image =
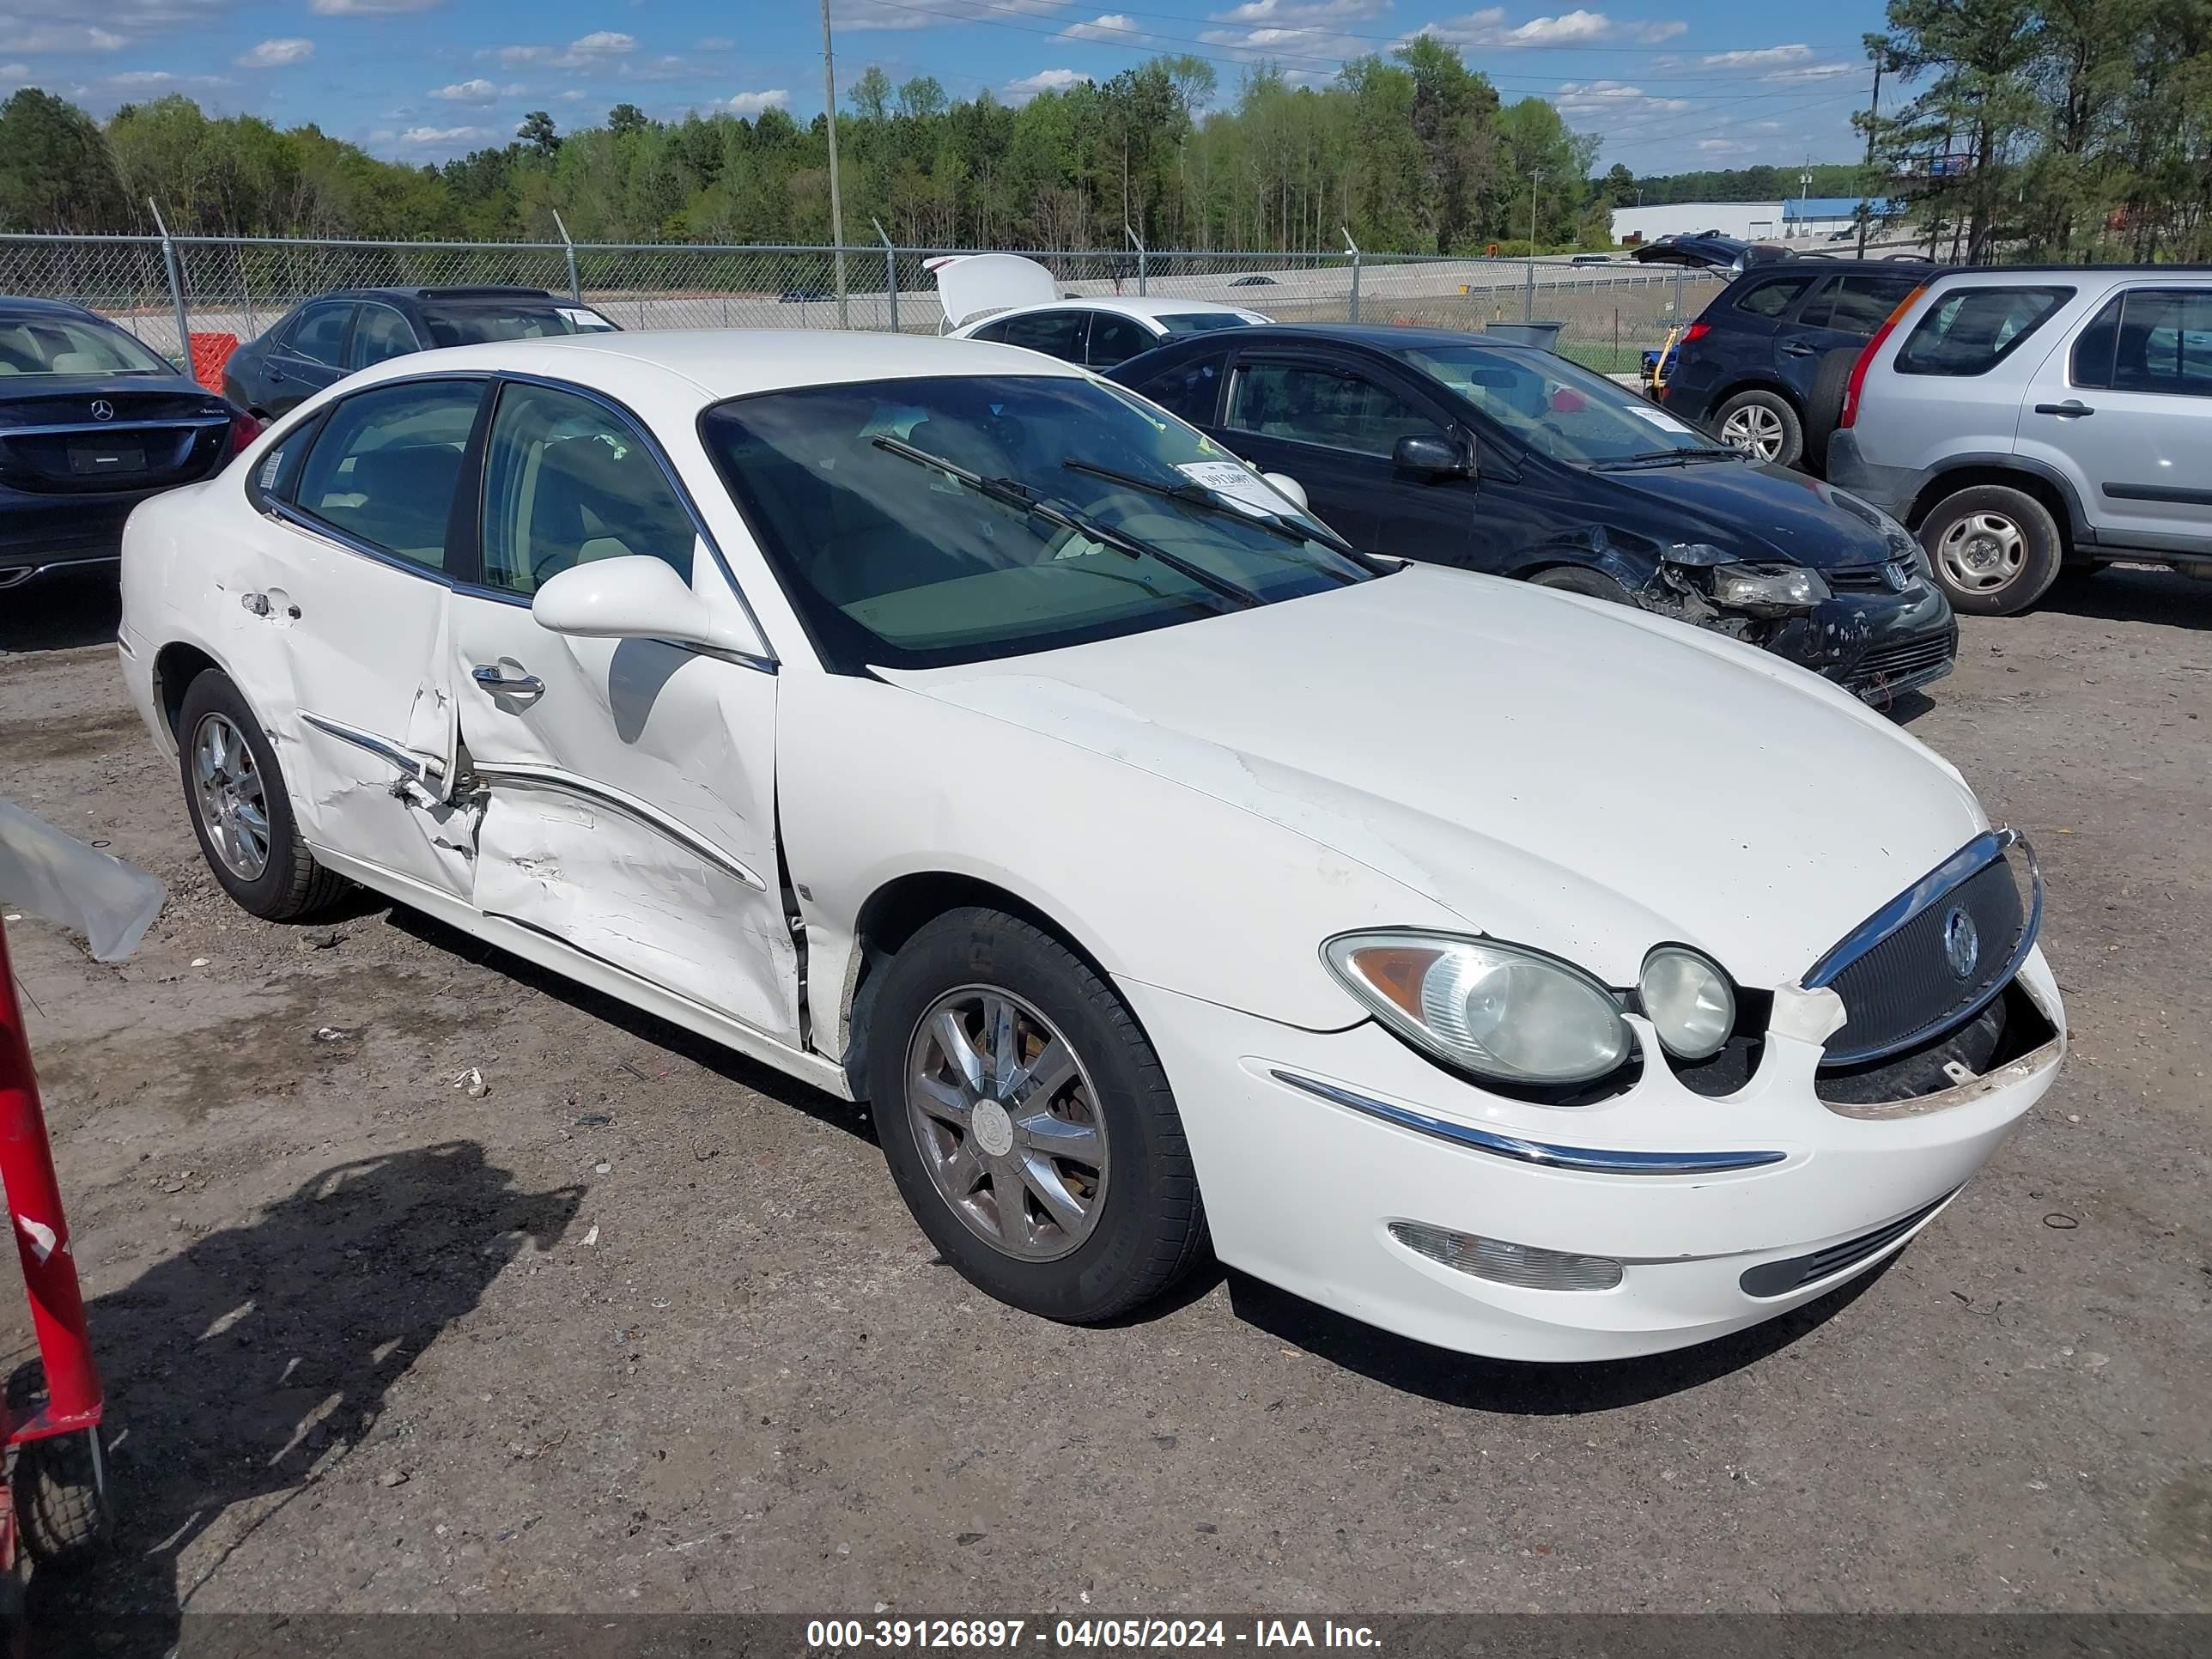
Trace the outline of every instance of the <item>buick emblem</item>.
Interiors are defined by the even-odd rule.
[[[106,399],[95,399],[90,404],[90,412],[93,419],[99,422],[106,422],[112,419],[115,412],[113,404]]]
[[[1953,908],[1946,918],[1943,928],[1943,948],[1948,966],[1954,976],[1962,981],[1971,979],[1978,964],[1978,929],[1973,920],[1963,908]]]

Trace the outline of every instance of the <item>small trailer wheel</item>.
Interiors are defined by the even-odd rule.
[[[19,1448],[13,1480],[14,1500],[25,1547],[39,1566],[61,1571],[84,1563],[103,1547],[113,1528],[96,1427],[24,1442]]]

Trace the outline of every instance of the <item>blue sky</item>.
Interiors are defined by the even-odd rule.
[[[1343,59],[1389,46],[1424,27],[1457,46],[1510,100],[1536,93],[1557,101],[1576,127],[1606,137],[1601,167],[1621,161],[1640,173],[1852,157],[1850,112],[1864,104],[1869,70],[1858,40],[1882,21],[1879,0],[1788,12],[1751,0],[1589,2],[1570,9],[1465,5],[1463,0],[833,0],[840,88],[872,61],[891,76],[934,75],[956,98],[988,88],[1010,101],[1082,78],[1101,78],[1157,52],[1194,52],[1212,59],[1227,100],[1247,66],[1272,60],[1299,81],[1326,82]],[[0,11],[0,85],[42,84],[104,116],[120,103],[182,91],[216,112],[254,112],[287,126],[311,120],[392,159],[430,162],[507,138],[525,111],[545,107],[564,125],[592,124],[624,100],[662,118],[716,107],[750,114],[774,104],[808,120],[823,103],[819,13],[812,0],[90,0],[63,15]]]

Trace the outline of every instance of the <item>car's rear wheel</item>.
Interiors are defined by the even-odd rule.
[[[2002,485],[1974,485],[1942,498],[1923,519],[1919,533],[1938,583],[1954,608],[1969,615],[1992,616],[2013,615],[2033,604],[2057,580],[2063,557],[2063,543],[2056,520],[2043,503],[2024,491]]]
[[[1838,423],[1850,379],[1860,355],[1859,348],[1838,348],[1825,353],[1817,367],[1810,395],[1802,422],[1804,437],[1803,461],[1807,467],[1826,476],[1828,447]]]
[[[234,901],[251,914],[270,921],[297,920],[325,908],[347,889],[344,878],[319,866],[298,830],[274,748],[234,683],[219,670],[209,669],[186,688],[177,723],[182,780],[189,814],[210,871]]]
[[[1178,1113],[1158,1056],[1121,999],[1077,954],[1033,923],[1000,911],[964,907],[933,920],[901,947],[885,970],[871,1012],[867,1076],[880,1139],[893,1176],[915,1218],[946,1261],[986,1292],[1023,1311],[1083,1323],[1111,1318],[1158,1296],[1190,1269],[1208,1246],[1203,1209]]]
[[[1787,399],[1771,392],[1753,390],[1738,392],[1723,403],[1713,417],[1717,436],[1762,462],[1785,466],[1795,465],[1804,453],[1804,433],[1797,412]]]

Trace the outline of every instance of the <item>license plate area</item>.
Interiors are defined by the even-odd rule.
[[[146,469],[146,458],[143,445],[108,443],[73,443],[68,447],[67,457],[70,472],[78,477],[143,473]]]

